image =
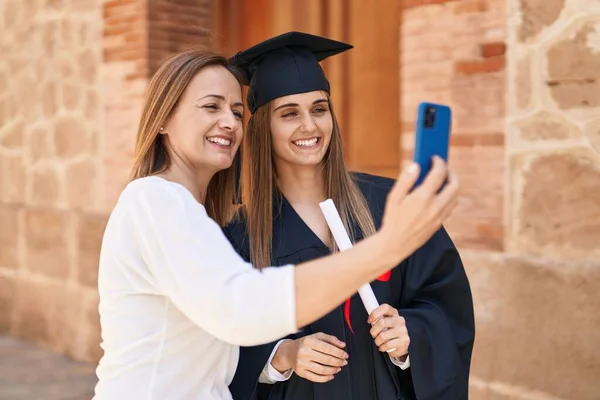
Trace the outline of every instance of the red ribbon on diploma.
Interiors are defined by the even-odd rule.
[[[350,304],[351,298],[348,298],[345,303],[344,306],[344,314],[346,322],[348,326],[352,333],[354,333],[351,322],[350,313]],[[377,280],[378,281],[386,282],[390,280],[391,275],[391,271],[388,271],[379,277]]]

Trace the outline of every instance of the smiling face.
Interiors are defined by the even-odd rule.
[[[241,87],[235,77],[225,68],[221,66],[210,66],[203,69],[195,75],[183,93],[176,107],[161,133],[165,135],[167,146],[172,155],[196,170],[205,169],[215,173],[231,166],[241,141],[243,134],[242,122],[244,110]]]
[[[283,163],[300,166],[316,166],[321,165],[330,143],[333,129],[333,120],[329,104],[327,93],[321,90],[281,97],[272,101],[270,107],[270,125],[275,165]]]

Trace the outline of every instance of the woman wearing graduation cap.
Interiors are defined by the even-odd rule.
[[[240,345],[259,345],[292,333],[326,314],[358,286],[374,278],[401,260],[426,241],[452,209],[458,184],[452,182],[447,189],[436,195],[447,174],[446,166],[440,165],[429,176],[429,186],[417,194],[407,194],[419,170],[406,170],[386,205],[386,222],[373,238],[345,253],[307,262],[296,262],[280,268],[255,269],[235,252],[219,227],[231,214],[235,188],[234,171],[230,168],[235,159],[242,136],[243,105],[239,74],[223,57],[205,51],[191,51],[176,56],[166,62],[152,78],[144,104],[135,146],[132,180],[122,192],[107,224],[102,244],[98,277],[103,356],[97,369],[98,381],[94,398],[112,400],[229,400],[231,396],[228,386],[235,372]],[[398,244],[393,238],[406,237],[407,242]],[[341,275],[342,279],[331,285],[334,278]]]
[[[426,399],[431,400],[467,399],[468,379],[474,335],[474,314],[469,283],[457,251],[444,229],[440,228],[432,238],[400,265],[371,282],[381,306],[368,316],[358,295],[354,295],[321,319],[305,326],[299,333],[263,346],[243,347],[236,374],[230,388],[235,399],[308,400]],[[291,32],[268,40],[238,54],[231,60],[244,70],[249,87],[247,101],[251,116],[243,143],[241,177],[242,208],[233,223],[224,231],[241,256],[259,267],[303,262],[330,254],[335,247],[318,203],[331,197],[339,210],[347,230],[355,243],[372,236],[381,225],[386,201],[395,182],[391,179],[364,174],[350,174],[344,162],[340,133],[329,95],[329,84],[319,64],[321,60],[349,49],[351,45],[308,34]],[[336,286],[338,277],[329,282]]]

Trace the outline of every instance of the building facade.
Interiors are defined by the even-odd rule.
[[[340,120],[348,163],[353,169],[392,177],[411,156],[417,103],[427,101],[450,104],[454,114],[450,161],[463,185],[461,202],[446,227],[461,251],[474,292],[477,323],[477,333],[471,378],[472,399],[597,399],[600,392],[600,238],[600,0],[327,0],[4,0],[0,2],[0,330],[81,360],[96,362],[101,355],[97,306],[97,263],[101,237],[109,213],[128,176],[139,113],[148,80],[164,59],[177,52],[203,45],[228,55],[270,36],[294,29],[328,36],[354,44],[354,50],[323,62],[332,87],[332,100]]]

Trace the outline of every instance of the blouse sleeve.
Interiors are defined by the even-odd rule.
[[[192,321],[210,334],[228,343],[244,346],[251,346],[273,341],[296,331],[294,269],[292,265],[276,268],[255,269],[237,254],[222,232],[218,224],[207,215],[203,206],[197,202],[187,190],[165,181],[139,187],[128,194],[126,207],[141,254],[154,280],[153,285],[166,296]]]

